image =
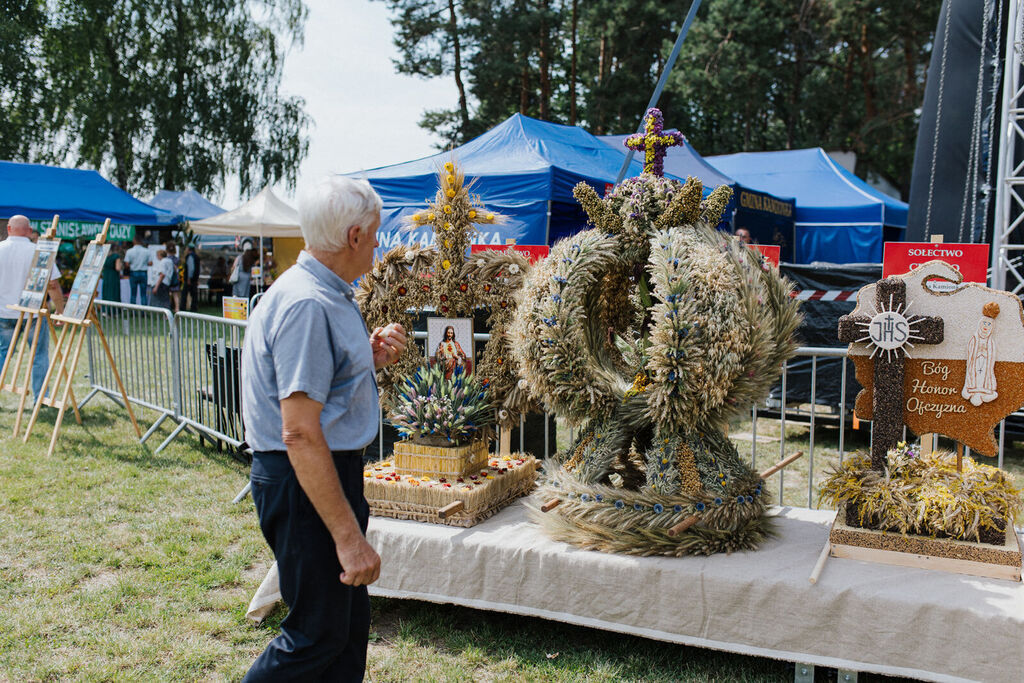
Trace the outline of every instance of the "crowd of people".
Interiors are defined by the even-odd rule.
[[[122,301],[121,279],[127,278],[129,283],[128,303],[161,307],[173,311],[184,310],[198,312],[202,264],[197,249],[192,244],[185,246],[183,256],[179,256],[179,246],[173,241],[168,241],[155,250],[147,247],[138,236],[131,247],[125,250],[115,243],[104,265],[100,298],[110,301]],[[217,256],[210,266],[206,289],[212,302],[219,302],[222,296],[251,297],[257,289],[258,272],[253,269],[259,265],[259,252],[248,243],[229,265],[224,255]],[[269,253],[264,253],[264,269],[272,265]]]

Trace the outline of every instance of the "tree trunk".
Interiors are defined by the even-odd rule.
[[[459,96],[459,107],[461,124],[458,142],[464,142],[469,128],[469,116],[465,88],[461,76],[461,47],[456,17],[454,0],[448,0],[449,16],[449,30],[453,42],[454,62],[454,77]]]
[[[112,107],[109,115],[111,146],[115,163],[114,173],[118,186],[128,192],[131,179],[133,162],[130,135],[126,135],[119,116]],[[112,101],[122,101],[128,97],[127,84],[122,72],[119,58],[108,30],[103,33],[104,51],[109,65],[111,89],[110,95]]]
[[[162,113],[168,118],[170,132],[167,137],[167,147],[165,156],[163,185],[165,189],[176,190],[185,189],[181,180],[180,166],[183,162],[180,144],[183,131],[183,117],[188,109],[188,100],[185,90],[186,67],[183,52],[188,47],[188,32],[185,23],[185,11],[180,1],[174,4],[174,35],[172,49],[174,50],[173,83],[170,111]]]
[[[519,113],[526,116],[528,112],[529,96],[529,75],[528,64],[524,64],[521,69],[520,80],[520,98]]]
[[[578,0],[572,0],[571,25],[571,61],[569,87],[569,125],[575,126],[577,119],[577,49]]]
[[[550,56],[548,16],[548,0],[540,0],[539,8],[541,15],[539,24],[540,30],[538,50],[540,99],[539,106],[539,119],[547,121],[550,117],[550,97],[551,93],[549,68]]]

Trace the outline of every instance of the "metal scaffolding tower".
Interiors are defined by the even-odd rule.
[[[1008,0],[1002,105],[1002,121],[997,173],[995,222],[991,248],[991,287],[998,289],[1006,289],[1020,295],[1024,287],[1024,205],[1024,80],[1022,76],[1022,52],[1024,48],[1024,8],[1021,0]]]

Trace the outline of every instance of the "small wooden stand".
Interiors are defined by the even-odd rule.
[[[19,315],[12,336],[7,356],[0,371],[0,391],[9,391],[19,397],[12,435],[18,437],[28,395],[32,392],[31,385],[33,363],[41,334],[51,334],[51,339],[56,340],[56,331],[50,318],[47,303],[49,288],[49,276],[39,308],[32,308],[19,305],[8,305],[8,309],[17,311]],[[55,215],[51,226],[40,238],[49,241],[54,239],[59,221],[59,215]],[[81,425],[81,419],[73,393],[70,394],[76,420]],[[39,255],[39,251],[33,257],[34,264]]]
[[[137,435],[141,438],[142,433],[138,425],[107,341],[92,306],[92,298],[96,292],[94,287],[92,292],[80,292],[89,298],[87,314],[82,320],[61,315],[55,315],[50,317],[63,325],[39,396],[22,440],[27,441],[38,417],[42,405],[57,408],[58,412],[47,452],[48,457],[53,453],[65,412],[70,403],[77,417],[81,421],[73,398],[72,387],[83,344],[90,326],[94,326],[109,363],[126,409]],[[107,219],[101,232],[90,244],[104,245],[111,220]],[[53,390],[46,394],[53,380]]]

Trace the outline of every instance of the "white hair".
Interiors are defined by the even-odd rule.
[[[383,202],[367,180],[357,180],[343,176],[331,175],[323,178],[307,189],[300,198],[298,208],[301,229],[307,248],[332,252],[347,248],[350,228],[357,227],[365,231],[379,218]]]

